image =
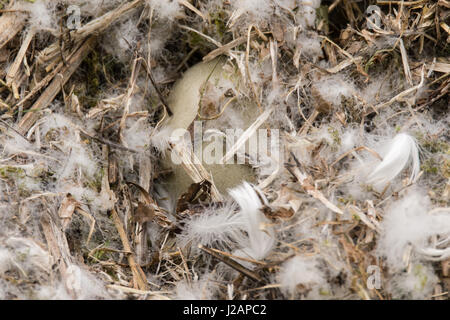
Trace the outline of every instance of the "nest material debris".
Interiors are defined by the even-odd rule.
[[[355,2],[349,1],[172,0],[96,1],[58,0],[3,0],[0,21],[0,219],[0,299],[187,299],[449,299],[450,286],[450,120],[449,105],[450,69],[449,2],[444,0]],[[208,77],[200,91],[177,94],[177,103],[199,100],[189,116],[203,123],[211,137],[221,137],[227,128],[242,128],[242,134],[220,159],[223,164],[242,156],[254,180],[223,192],[223,179],[191,155],[187,145],[171,139],[167,124],[178,115],[169,94],[193,65],[213,63],[220,56],[220,80]],[[280,161],[271,154],[254,159],[243,149],[259,129],[273,136],[279,131]],[[169,179],[189,179],[191,185],[177,198],[167,188]],[[172,151],[181,159],[184,177],[163,165]],[[68,28],[67,7],[79,5],[81,26]],[[372,185],[369,178],[379,165],[377,176],[383,184]],[[252,108],[252,122],[239,116]],[[394,142],[408,141],[410,145],[397,147]],[[187,132],[194,129],[189,117]]]

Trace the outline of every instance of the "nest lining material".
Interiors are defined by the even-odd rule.
[[[448,90],[450,79],[448,5],[447,0],[410,2],[378,1],[379,25],[368,24],[367,3],[343,1],[249,0],[224,1],[108,0],[83,1],[75,0],[4,1],[0,21],[0,57],[2,84],[0,91],[0,299],[184,299],[448,299],[450,272],[450,183]],[[187,146],[170,136],[179,127],[192,133],[195,120],[202,122],[204,136],[220,139],[228,128],[243,128],[243,133],[224,158],[244,157],[245,164],[224,165],[193,162]],[[280,159],[268,154],[255,164],[248,153],[241,151],[261,128],[279,141]],[[71,30],[64,23],[69,5],[79,6],[81,27]],[[174,152],[183,163],[175,166],[170,158]],[[205,150],[212,141],[202,141]]]

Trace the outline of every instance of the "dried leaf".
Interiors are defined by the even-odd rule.
[[[379,227],[371,221],[365,213],[361,211],[358,207],[352,205],[348,208],[351,214],[357,217],[366,225],[371,229],[377,231],[379,231]]]
[[[206,201],[210,198],[211,187],[211,183],[206,180],[201,181],[203,182],[198,183],[194,183],[190,185],[187,191],[181,195],[177,202],[176,213],[180,214],[184,212],[189,209],[192,205],[199,204]]]
[[[298,211],[301,205],[302,201],[295,193],[295,191],[285,186],[283,186],[279,192],[277,192],[278,196],[276,200],[272,203],[272,206],[280,207],[284,207],[286,209],[291,209],[294,213]]]
[[[62,202],[60,207],[58,211],[58,215],[61,219],[62,221],[63,229],[67,228],[67,227],[70,223],[72,216],[76,209],[80,206],[79,204],[73,197],[70,193],[68,193]]]
[[[145,222],[145,220],[150,218],[151,214],[153,214],[154,218],[147,221],[155,220],[154,221],[164,228],[172,228],[173,224],[171,220],[167,216],[166,212],[161,208],[158,205],[147,191],[139,185],[132,182],[127,183],[133,185],[140,191],[145,203],[139,202],[137,210],[136,210],[134,219],[138,222],[142,222],[137,219],[143,219],[143,222]],[[139,204],[141,204],[141,209],[139,209]],[[144,210],[144,206],[146,207]]]
[[[144,203],[140,202],[138,202],[138,206],[135,211],[133,217],[134,221],[142,224],[143,223],[152,221],[155,217],[155,210],[150,206]]]
[[[173,223],[172,222],[163,211],[156,211],[155,209],[155,222],[159,224],[161,227],[170,229],[171,228],[173,227]]]
[[[286,33],[286,27],[280,23],[273,23],[272,26],[272,32],[273,36],[277,42],[282,43],[284,40],[284,36]]]
[[[261,210],[267,218],[275,220],[276,219],[281,219],[285,220],[289,219],[293,216],[295,212],[292,208],[287,209],[283,207],[278,207],[274,208],[274,209],[268,206],[264,206]]]
[[[292,156],[295,161],[297,166],[292,168],[287,164],[285,166],[288,170],[297,180],[303,188],[305,192],[318,200],[323,204],[329,209],[334,212],[339,214],[343,214],[342,210],[332,203],[323,195],[321,191],[317,190],[313,185],[311,178],[305,173],[300,170],[301,165],[296,157],[291,153]]]
[[[151,204],[156,204],[156,202],[155,202],[147,191],[139,185],[135,183],[131,182],[127,182],[127,183],[132,185],[136,187],[141,193],[146,204],[150,205]]]
[[[116,157],[112,155],[109,157],[108,158],[108,181],[110,185],[114,185],[118,180],[118,174],[119,170]]]
[[[448,259],[446,260],[441,262],[442,266],[442,272],[445,278],[446,277],[450,277],[450,259]]]
[[[321,113],[327,114],[328,113],[332,111],[333,107],[329,102],[324,99],[318,90],[314,85],[311,89],[311,93],[313,98],[315,102],[315,108]]]

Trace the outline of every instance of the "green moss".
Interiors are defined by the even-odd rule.
[[[189,32],[188,35],[188,42],[190,47],[193,48],[197,47],[201,49],[208,48],[209,46],[209,44],[207,40],[203,37],[197,33],[193,32]]]
[[[105,251],[101,249],[100,249],[96,251],[93,255],[94,258],[101,261],[102,260],[104,259],[106,255],[106,251]]]
[[[101,73],[103,78],[107,79],[111,81],[115,81],[115,78],[119,78],[125,74],[126,72],[126,66],[119,60],[115,57],[109,54],[106,54],[101,56],[101,64],[102,68]]]
[[[442,174],[445,178],[450,179],[450,159],[448,158],[444,160],[442,165],[441,166],[441,170]]]
[[[120,280],[117,275],[117,274],[114,270],[110,268],[106,268],[105,271],[114,281],[118,281]]]
[[[432,174],[437,174],[439,171],[439,164],[435,162],[435,160],[431,158],[424,161],[421,166],[421,171],[422,169],[425,173]]]
[[[3,166],[5,167],[0,167],[0,177],[4,179],[14,179],[23,178],[26,176],[25,171],[21,168],[14,167],[10,166]]]
[[[15,257],[17,261],[21,262],[25,262],[29,254],[29,248],[27,248],[23,251],[19,252],[16,253],[16,257]]]
[[[337,201],[340,203],[344,205],[350,204],[354,202],[355,201],[351,195],[346,196],[348,197],[339,197],[338,196]]]
[[[90,54],[85,58],[80,68],[80,69],[84,70],[84,86],[78,86],[74,93],[79,97],[80,102],[83,106],[87,108],[91,108],[96,106],[101,92],[101,85],[104,81],[103,72],[103,66],[100,59],[100,55],[98,51],[92,50]]]
[[[87,181],[85,186],[90,188],[100,193],[102,184],[102,180],[104,173],[104,172],[103,168],[101,168],[94,174],[93,178]]]
[[[442,140],[438,139],[432,139],[428,140],[425,140],[423,145],[422,146],[427,150],[433,153],[446,153],[448,152],[450,147],[449,144]]]
[[[416,132],[415,135],[418,141],[422,148],[423,148],[427,151],[433,153],[439,153],[450,154],[450,144],[443,140],[436,137],[427,137],[421,132]]]
[[[100,90],[100,80],[99,75],[101,72],[101,65],[99,59],[99,57],[96,51],[92,51],[92,53],[87,57],[86,61],[88,68],[87,70],[88,74],[87,81],[88,79],[87,86],[87,95],[92,97],[96,97],[98,94]]]
[[[349,122],[353,122],[360,123],[361,121],[361,115],[363,114],[361,110],[356,102],[356,100],[353,96],[349,97],[347,97],[343,95],[340,96],[341,101],[340,106],[343,111],[344,109],[347,116],[347,121]]]
[[[25,184],[26,183],[22,183],[24,182],[18,184],[18,192],[20,197],[25,198],[26,198],[32,195],[32,193]]]
[[[320,288],[319,293],[321,296],[329,296],[331,295],[330,291],[326,290],[327,289]]]
[[[424,273],[423,266],[419,264],[414,266],[413,271],[414,276],[418,278],[419,282],[419,286],[415,286],[415,289],[421,291],[425,288],[426,285],[428,280],[428,276],[425,274]]]
[[[318,29],[320,25],[320,30],[324,32],[326,34],[328,34],[329,30],[329,21],[328,10],[330,8],[326,5],[319,5],[321,6],[316,9],[316,19],[315,24]]]
[[[4,9],[9,2],[9,0],[1,0],[0,3],[0,9]]]
[[[220,41],[222,41],[227,29],[226,26],[226,13],[223,11],[219,10],[212,13],[211,18],[212,22],[213,22],[215,27],[215,31],[220,38]]]
[[[328,127],[328,131],[330,134],[333,140],[333,144],[331,146],[333,151],[337,151],[339,146],[341,145],[341,140],[340,135],[338,130],[332,127]]]
[[[367,74],[372,68],[375,71],[380,70],[384,70],[392,64],[397,68],[402,68],[401,56],[398,52],[392,49],[382,49],[375,52],[367,61],[364,65],[364,70]]]

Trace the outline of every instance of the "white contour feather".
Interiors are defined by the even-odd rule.
[[[429,211],[431,203],[425,192],[418,189],[412,189],[404,197],[392,203],[385,212],[385,216],[381,226],[381,233],[377,248],[378,252],[385,257],[388,265],[394,269],[401,269],[405,267],[405,262],[403,258],[407,248],[410,244],[413,250],[427,260],[444,260],[450,256],[450,247],[447,241],[450,235],[450,210],[446,209],[441,211],[435,210]],[[445,240],[438,243],[430,243],[430,239],[437,236]]]
[[[234,212],[235,206],[233,205],[228,205],[221,208],[210,208],[201,214],[193,216],[187,220],[183,228],[183,232],[180,239],[183,244],[186,244],[190,241],[204,245],[209,246],[225,248],[229,244],[239,239],[243,238],[243,230],[245,226],[242,216]]]
[[[390,143],[389,149],[383,160],[368,177],[368,183],[379,184],[383,184],[393,180],[410,162],[411,164],[411,170],[410,181],[415,181],[419,173],[420,169],[419,151],[416,140],[408,134],[400,133],[393,138]]]
[[[262,205],[260,198],[254,188],[249,183],[245,182],[243,184],[230,190],[229,193],[238,204],[240,208],[240,210],[238,214],[242,216],[248,236],[245,242],[241,243],[243,248],[237,252],[257,260],[264,259],[274,246],[274,238],[272,235],[272,230],[266,227],[265,230],[262,230],[262,225],[269,222],[260,209]],[[267,200],[263,198],[265,203]]]
[[[294,294],[298,285],[303,285],[310,288],[314,287],[318,288],[322,286],[326,286],[326,280],[324,274],[318,267],[318,260],[312,257],[295,256],[284,263],[278,275],[278,279],[281,285],[281,290],[286,293]]]

